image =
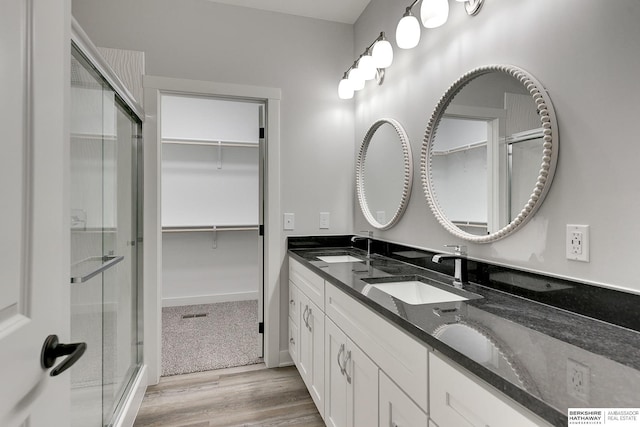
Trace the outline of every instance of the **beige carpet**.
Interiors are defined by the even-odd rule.
[[[163,307],[162,312],[162,375],[167,376],[254,364],[262,362],[259,342],[257,300],[174,307]]]

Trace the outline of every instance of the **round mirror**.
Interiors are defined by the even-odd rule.
[[[428,123],[421,153],[421,174],[424,191],[430,207],[439,222],[450,232],[460,238],[478,243],[488,243],[505,237],[525,224],[540,206],[549,189],[556,166],[558,153],[557,124],[551,102],[545,90],[533,76],[518,67],[497,65],[477,68],[465,74],[450,87],[439,101]]]
[[[356,189],[361,209],[367,221],[375,228],[382,230],[389,229],[398,222],[406,207],[411,190],[413,173],[411,148],[406,133],[401,125],[396,120],[384,118],[375,122],[370,128],[365,136],[359,152],[356,168]]]

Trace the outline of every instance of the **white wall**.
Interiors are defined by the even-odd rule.
[[[281,150],[281,212],[296,213],[296,228],[291,234],[350,233],[353,229],[354,175],[354,129],[353,102],[340,101],[337,96],[337,83],[348,65],[353,62],[353,26],[213,3],[205,0],[75,0],[72,13],[97,46],[144,51],[147,75],[281,88],[280,146]],[[285,309],[281,313],[281,349],[287,349],[287,313]],[[331,212],[331,229],[319,230],[319,212]],[[280,294],[281,307],[287,307],[287,285],[283,280],[283,290]],[[284,255],[284,238],[281,243]]]
[[[554,105],[559,123],[560,148],[558,168],[548,196],[532,221],[514,235],[492,244],[467,244],[471,256],[484,260],[640,292],[640,284],[632,267],[639,254],[636,242],[640,234],[640,178],[637,172],[640,146],[637,142],[637,119],[640,112],[640,87],[637,83],[637,71],[640,67],[637,45],[640,41],[640,2],[633,0],[604,1],[600,0],[486,0],[478,16],[467,17],[462,5],[452,1],[449,21],[441,28],[423,31],[421,42],[414,50],[404,51],[394,48],[395,62],[388,68],[383,86],[368,86],[356,95],[356,140],[360,139],[375,120],[381,117],[393,117],[404,125],[413,145],[416,184],[405,217],[390,231],[374,233],[377,237],[441,251],[444,244],[459,242],[439,225],[428,208],[420,182],[419,154],[427,122],[440,96],[462,74],[480,65],[503,63],[520,66],[538,78],[547,89]],[[383,30],[395,47],[395,27],[406,5],[384,0],[373,0],[355,25],[355,50],[361,50]],[[589,224],[591,228],[590,264],[565,260],[565,224]],[[365,229],[367,225],[355,201],[355,229]]]

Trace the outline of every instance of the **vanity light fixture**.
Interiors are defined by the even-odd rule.
[[[399,48],[406,49],[410,49],[414,47],[419,43],[420,37],[420,26],[418,20],[412,13],[412,8],[421,0],[414,0],[406,9],[396,28],[396,42]],[[436,28],[445,24],[448,18],[449,12],[449,0],[422,0],[420,15],[422,24],[426,28]],[[455,0],[464,4],[465,10],[468,15],[475,15],[479,12],[484,0]]]
[[[338,94],[340,99],[352,99],[355,91],[363,89],[367,80],[375,79],[378,84],[382,84],[384,77],[385,70],[393,61],[393,49],[390,42],[386,38],[384,32],[381,32],[379,36],[365,50],[353,64],[344,74],[338,86]]]

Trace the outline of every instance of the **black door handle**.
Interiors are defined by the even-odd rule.
[[[78,343],[64,344],[59,343],[57,335],[49,335],[46,339],[43,345],[41,355],[41,366],[45,369],[49,369],[54,365],[57,358],[68,355],[59,365],[50,372],[50,376],[56,376],[63,372],[73,365],[84,353],[87,347],[86,343],[82,342]]]

